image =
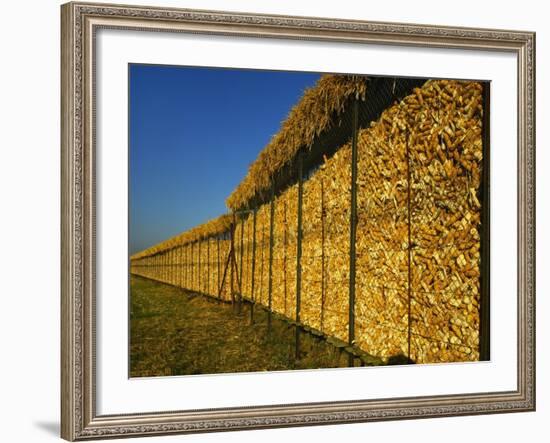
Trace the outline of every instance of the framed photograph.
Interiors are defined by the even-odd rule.
[[[73,440],[527,411],[535,410],[535,196],[535,34],[528,32],[97,4],[75,2],[62,5],[62,438]]]

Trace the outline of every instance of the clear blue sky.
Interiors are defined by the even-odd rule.
[[[226,212],[225,199],[245,175],[249,165],[276,132],[292,107],[300,98],[305,88],[315,84],[320,74],[211,68],[129,65],[130,83],[130,196],[130,255]]]

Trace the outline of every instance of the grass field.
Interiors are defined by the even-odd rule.
[[[267,313],[261,309],[255,309],[254,323],[250,325],[249,306],[244,306],[239,315],[230,304],[223,304],[200,295],[196,295],[175,287],[132,275],[131,280],[130,344],[130,376],[135,377],[265,371],[343,367],[347,366],[347,355],[323,340],[306,333],[301,334],[301,357],[297,361],[294,356],[295,328],[281,319],[273,318],[271,333],[267,334]]]

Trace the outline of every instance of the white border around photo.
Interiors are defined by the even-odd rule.
[[[517,57],[511,53],[450,49],[417,48],[368,44],[338,43],[167,33],[125,31],[99,29],[96,38],[97,108],[96,151],[97,191],[97,297],[96,362],[97,414],[112,414],[244,406],[269,405],[499,391],[517,390],[517,354],[511,345],[517,343],[517,169]],[[491,335],[491,362],[418,365],[402,367],[355,368],[129,379],[128,374],[128,114],[128,67],[129,63],[368,74],[381,75],[487,80],[491,81]]]

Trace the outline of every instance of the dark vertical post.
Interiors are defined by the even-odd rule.
[[[256,230],[257,210],[256,206],[253,211],[253,229],[252,258],[251,281],[251,291],[250,298],[251,296],[250,313],[250,323],[252,324],[254,320],[255,291],[255,277],[256,255]]]
[[[170,286],[174,284],[174,273],[175,251],[173,248],[169,250],[169,263],[168,274]]]
[[[166,250],[164,252],[165,261],[164,272],[164,282],[166,285],[169,281],[169,252],[170,251]]]
[[[350,267],[349,271],[350,275],[349,288],[349,319],[348,342],[350,346],[354,346],[355,336],[355,299],[356,259],[356,238],[357,216],[357,155],[358,109],[358,98],[353,101],[352,125],[351,168],[351,196],[350,219]],[[354,356],[350,353],[348,357],[348,365],[353,367],[354,361]]]
[[[235,298],[234,293],[235,295],[234,286],[235,271],[234,262],[235,262],[234,255],[234,236],[236,224],[236,219],[234,211],[233,214],[233,222],[231,227],[230,236],[230,251],[229,255],[231,274],[230,278],[231,280],[231,284],[230,288],[231,294],[231,300],[233,308],[235,307]]]
[[[220,234],[218,234],[217,239],[217,283],[216,287],[219,288],[220,288]],[[219,297],[219,292],[218,295]]]
[[[251,287],[251,268],[252,263],[251,258],[251,251],[252,243],[250,237],[250,232],[252,228],[248,222],[246,233],[247,242],[246,247],[246,265],[247,271],[246,280],[249,298],[249,301],[252,302]],[[247,217],[251,217],[250,213],[254,211],[248,210]]]
[[[203,281],[202,275],[201,250],[201,246],[202,242],[199,238],[199,240],[197,240],[198,244],[198,285],[199,291],[197,291],[201,293],[203,292],[202,279]]]
[[[176,271],[176,284],[177,288],[182,286],[182,277],[181,256],[181,246],[177,246],[176,251],[176,267],[175,265]]]
[[[192,242],[191,245],[191,258],[190,262],[191,266],[191,288],[189,288],[193,291],[195,291],[194,278],[195,278],[194,259],[195,259],[194,254],[194,242]]]
[[[164,284],[165,281],[166,267],[166,254],[164,250],[162,253],[162,271],[161,280]]]
[[[486,361],[490,360],[490,256],[489,252],[490,242],[490,160],[490,82],[483,82],[483,111],[482,134],[482,150],[483,154],[482,159],[481,212],[481,242],[480,246],[481,260],[480,303],[480,336],[479,343],[480,361]]]
[[[287,283],[287,242],[288,244],[287,235],[287,203],[288,202],[284,201],[283,220],[283,267],[284,289],[284,315],[288,317],[287,310],[287,300],[288,296]]]
[[[171,249],[166,251],[166,275],[165,280],[167,284],[171,284],[171,259]]]
[[[321,257],[322,268],[321,277],[321,301],[320,330],[323,331],[324,323],[324,317],[325,297],[326,299],[325,290],[326,292],[325,283],[325,216],[324,193],[324,182],[325,181],[321,180],[321,234],[322,238]]]
[[[270,209],[270,229],[269,252],[269,265],[268,288],[268,332],[272,331],[271,330],[272,314],[272,277],[273,257],[274,235],[274,207],[275,191],[274,193],[275,185],[272,180],[271,192]]]
[[[210,237],[209,237],[206,239],[207,243],[207,286],[206,290],[207,294],[210,294],[210,276],[211,278],[210,269]]]
[[[298,158],[298,196],[297,219],[297,248],[296,271],[296,310],[295,317],[296,321],[295,338],[295,358],[300,359],[300,329],[299,322],[300,324],[301,295],[301,274],[302,266],[301,268],[302,245],[302,211],[303,189],[303,155],[300,151]]]
[[[185,267],[185,257],[187,252],[185,248],[185,244],[182,244],[181,247],[181,287],[185,289],[185,273],[188,271]]]
[[[265,239],[265,227],[262,223],[261,236],[261,242],[260,240],[261,248],[261,253],[260,258],[261,262],[260,271],[260,280],[259,297],[259,301],[261,305],[262,303],[263,297],[264,291],[263,293],[264,285],[263,287],[264,280],[263,282],[264,270],[264,261]]]
[[[171,270],[171,281],[174,286],[178,285],[177,284],[177,265],[176,267],[177,259],[177,249],[173,247],[172,251]]]
[[[239,312],[241,311],[243,294],[243,269],[244,247],[244,214],[241,214],[240,217],[241,222],[240,237],[240,258],[239,281],[240,281],[239,288]]]
[[[411,178],[410,163],[409,140],[409,135],[407,130],[405,134],[407,169],[407,205],[408,219],[407,223],[408,231],[408,303],[408,315],[407,338],[407,356],[410,362],[411,358],[411,314],[412,280],[411,282],[412,274],[412,258],[411,225]]]
[[[182,286],[181,285],[181,268],[180,263],[181,251],[180,246],[177,246],[175,250],[175,285],[178,287]]]
[[[186,245],[182,243],[181,250],[181,254],[182,278],[182,288],[186,288],[186,275],[187,271],[186,266],[186,256],[187,252]]]

